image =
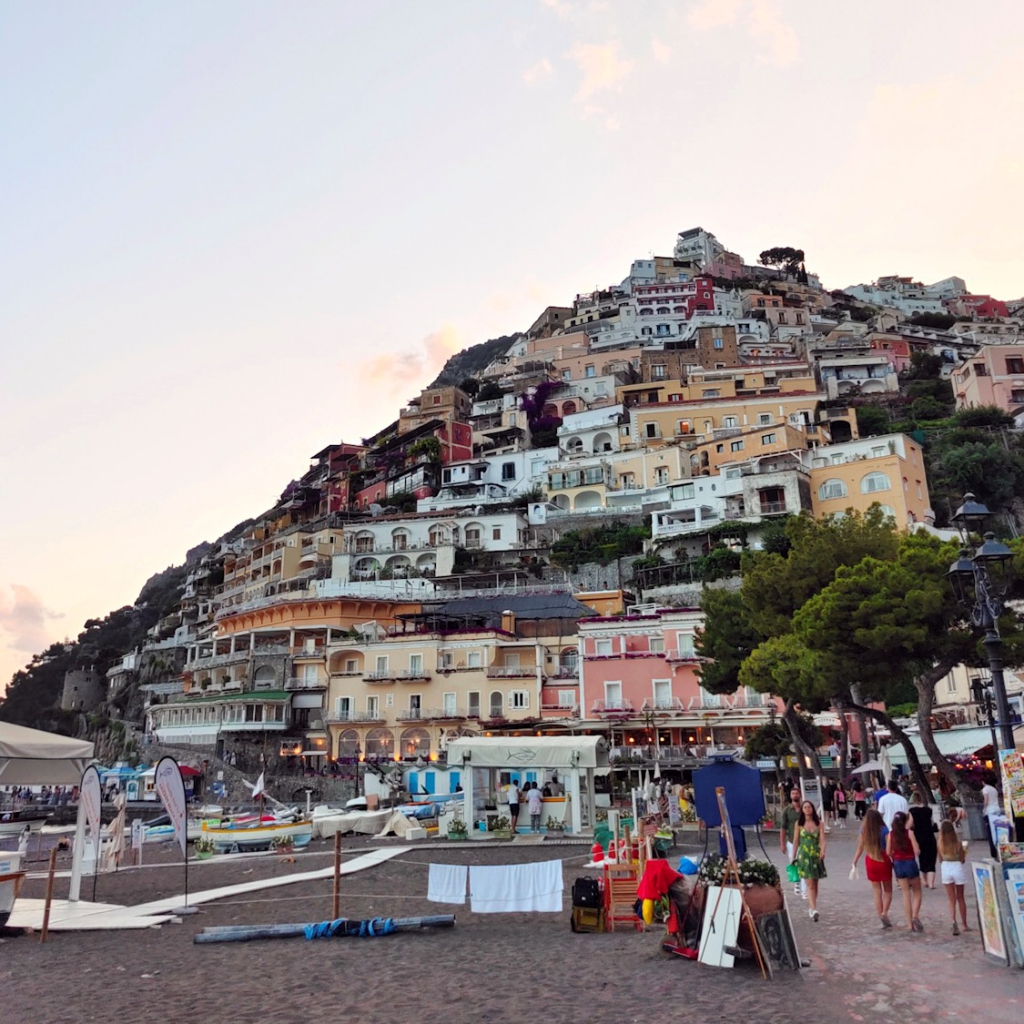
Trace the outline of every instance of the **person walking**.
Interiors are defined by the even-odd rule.
[[[825,832],[831,832],[831,825],[834,821],[834,799],[836,790],[836,786],[830,778],[824,786],[822,797],[823,821]]]
[[[855,815],[858,820],[864,819],[867,808],[867,797],[863,783],[858,777],[852,785]]]
[[[931,889],[935,889],[935,872],[937,856],[936,831],[932,808],[927,805],[920,792],[915,792],[911,799],[910,814],[914,835],[919,848],[918,864],[923,886]]]
[[[877,809],[881,813],[887,828],[891,830],[894,817],[898,813],[909,814],[909,805],[906,799],[900,794],[898,781],[894,778],[889,781],[887,788],[878,799]]]
[[[801,813],[797,823],[794,836],[795,860],[800,880],[806,880],[809,903],[809,917],[816,923],[819,919],[819,912],[817,908],[818,886],[820,879],[827,877],[825,865],[826,839],[825,830],[811,801],[805,800],[801,806]]]
[[[984,783],[981,792],[983,802],[982,811],[986,823],[991,859],[998,860],[998,854],[996,847],[994,819],[1001,813],[999,795],[995,785],[996,778],[994,774],[988,772],[984,777]]]
[[[920,873],[917,862],[920,851],[913,832],[908,826],[909,816],[903,812],[897,812],[892,821],[892,826],[886,839],[886,851],[893,863],[893,870],[903,895],[903,904],[908,927],[911,931],[920,932],[924,930],[919,918],[922,896]]]
[[[519,810],[520,798],[520,790],[517,783],[514,779],[510,779],[507,795],[511,831],[514,837],[516,833]]]
[[[886,831],[882,817],[873,807],[867,811],[861,825],[857,847],[852,861],[855,869],[861,856],[864,855],[866,876],[872,886],[876,912],[883,928],[887,929],[892,927],[888,914],[890,909],[893,895],[892,884],[892,863],[885,850],[885,835]]]
[[[964,844],[960,839],[952,822],[947,820],[941,824],[937,846],[937,850],[940,861],[940,876],[948,897],[953,936],[959,935],[961,930],[957,920],[957,910],[959,909],[963,932],[969,930],[965,897],[965,888],[967,881]]]
[[[839,829],[845,829],[848,815],[848,801],[845,787],[842,782],[838,782],[834,799],[834,805]]]
[[[782,812],[780,826],[780,848],[789,863],[795,862],[796,852],[794,844],[795,831],[801,814],[800,806],[801,796],[800,790],[794,786],[790,792],[790,802]],[[794,893],[807,898],[807,882],[802,880],[794,884]]]
[[[529,784],[530,788],[527,797],[528,808],[530,816],[531,832],[535,833],[540,832],[543,802],[542,792],[538,787],[536,781]]]

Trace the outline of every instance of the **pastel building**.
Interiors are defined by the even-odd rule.
[[[627,753],[633,748],[646,756],[682,761],[706,756],[709,747],[734,749],[742,745],[753,731],[782,709],[772,698],[746,689],[724,697],[702,689],[697,671],[700,661],[695,648],[696,635],[704,618],[700,609],[637,608],[624,616],[582,620],[579,624],[583,714],[594,727],[607,730],[612,748]]]
[[[975,356],[964,361],[953,370],[952,379],[957,409],[967,409],[980,406],[996,406],[1016,417],[1024,408],[1024,345],[1006,345],[992,344],[981,347]]]

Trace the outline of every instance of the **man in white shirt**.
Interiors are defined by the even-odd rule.
[[[877,808],[883,819],[887,829],[891,829],[893,819],[897,813],[903,813],[909,815],[909,805],[907,801],[898,791],[898,784],[894,778],[888,783],[888,792],[879,800]]]
[[[986,775],[981,793],[983,802],[982,813],[985,819],[988,831],[988,837],[991,857],[998,860],[995,842],[994,818],[1000,814],[1001,810],[998,792],[994,785],[994,776]]]

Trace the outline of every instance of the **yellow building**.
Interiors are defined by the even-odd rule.
[[[930,506],[928,486],[922,451],[918,444],[902,433],[869,438],[819,449],[812,461],[811,478],[812,510],[815,517],[831,514],[842,514],[851,509],[863,513],[874,503],[880,504],[884,512],[893,517],[898,528],[904,529],[916,523],[932,522],[935,516]]]

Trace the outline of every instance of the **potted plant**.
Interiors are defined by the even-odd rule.
[[[213,837],[203,834],[198,837],[193,844],[195,855],[197,859],[209,859],[213,854],[215,849]]]
[[[466,823],[460,819],[455,818],[450,821],[448,827],[447,838],[451,841],[464,841],[468,839],[468,827]]]
[[[751,912],[755,917],[763,913],[770,913],[782,909],[783,901],[778,870],[770,862],[751,858],[737,862],[740,883],[745,891],[744,896]],[[727,861],[719,855],[709,855],[702,861],[698,874],[698,880],[706,886],[722,885]]]
[[[564,821],[553,816],[549,815],[546,820],[546,831],[547,835],[557,838],[564,835]]]
[[[507,816],[502,815],[494,818],[490,829],[496,839],[512,839],[511,822]]]
[[[273,837],[270,843],[271,847],[276,853],[283,854],[291,853],[294,848],[294,836],[290,835],[278,835]]]

